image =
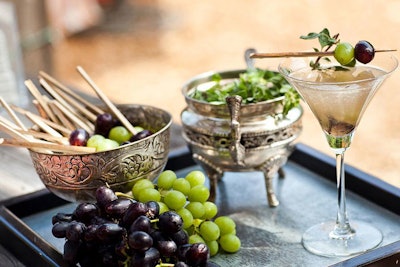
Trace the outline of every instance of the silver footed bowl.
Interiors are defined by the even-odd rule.
[[[211,86],[213,82],[213,76],[217,74],[221,76],[221,82],[228,82],[238,78],[245,70],[233,70],[220,72],[208,72],[194,77],[183,86],[182,92],[186,100],[187,106],[181,113],[181,118],[183,129],[183,137],[190,149],[193,158],[205,171],[210,180],[210,199],[216,198],[218,182],[222,179],[224,172],[235,172],[258,171],[263,172],[265,181],[267,200],[270,206],[278,206],[279,202],[274,192],[273,185],[273,179],[277,172],[281,178],[285,175],[282,169],[294,147],[295,142],[302,132],[302,120],[303,110],[300,105],[291,109],[286,116],[282,116],[284,96],[267,101],[259,102],[252,104],[242,104],[241,96],[230,96],[226,98],[226,102],[218,105],[196,100],[191,97],[193,91],[202,86],[206,88]]]
[[[189,108],[198,114],[209,117],[230,118],[230,112],[226,103],[217,104],[213,104],[206,102],[197,100],[191,97],[192,94],[197,86],[206,86],[210,87],[213,83],[212,79],[214,75],[218,74],[224,82],[228,82],[238,78],[240,74],[246,72],[246,69],[240,69],[236,70],[230,70],[218,72],[212,71],[200,74],[194,77],[184,84],[182,88],[182,93]],[[243,105],[240,109],[240,118],[246,118],[279,114],[283,112],[283,104],[284,96],[277,98],[252,104]]]
[[[128,104],[118,106],[119,109],[133,125],[139,125],[152,131],[152,135],[138,141],[123,145],[115,149],[106,151],[83,154],[68,154],[44,153],[36,151],[32,149],[29,150],[35,170],[43,183],[47,189],[59,197],[68,201],[75,202],[91,201],[95,199],[94,195],[95,191],[98,187],[106,184],[115,191],[122,192],[129,192],[136,181],[143,178],[154,180],[164,169],[168,159],[170,139],[170,127],[172,123],[172,118],[169,113],[161,109],[155,107],[143,105]]]

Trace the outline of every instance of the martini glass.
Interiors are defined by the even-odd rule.
[[[303,234],[302,241],[304,247],[309,251],[315,254],[329,257],[355,255],[377,247],[382,241],[382,235],[379,230],[364,222],[353,220],[350,225],[346,209],[344,158],[345,151],[350,147],[355,131],[367,106],[380,86],[385,80],[396,68],[398,64],[397,59],[387,54],[376,54],[374,60],[368,64],[360,64],[345,70],[332,58],[330,62],[326,61],[319,70],[312,70],[309,64],[312,59],[308,58],[292,57],[284,59],[279,66],[279,71],[299,93],[310,108],[320,124],[330,147],[336,155],[336,171],[338,195],[338,209],[336,219],[328,222],[321,223],[311,227]]]

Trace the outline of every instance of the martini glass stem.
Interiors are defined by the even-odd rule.
[[[337,217],[335,226],[334,230],[330,234],[330,238],[341,239],[348,239],[354,237],[355,231],[351,227],[347,215],[346,206],[345,183],[344,159],[344,153],[346,149],[343,149],[341,152],[336,154],[336,174],[337,178],[338,200],[338,206]]]

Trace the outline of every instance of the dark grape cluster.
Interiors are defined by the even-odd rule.
[[[72,131],[69,137],[69,145],[94,147],[98,151],[103,151],[111,149],[116,148],[121,145],[123,145],[140,140],[153,134],[150,130],[137,126],[134,127],[138,132],[134,135],[110,114],[108,113],[104,113],[97,116],[95,123],[95,129],[92,135],[88,133],[85,129],[79,128]]]
[[[127,198],[118,197],[114,191],[104,185],[96,189],[96,203],[79,203],[71,214],[58,213],[52,217],[52,234],[58,238],[65,238],[63,257],[67,263],[74,267],[78,264],[82,267],[91,266],[161,267],[196,267],[212,267],[217,265],[209,261],[210,255],[209,248],[203,243],[188,244],[188,235],[183,228],[183,220],[175,211],[167,211],[161,214],[159,205],[156,201],[141,202]]]

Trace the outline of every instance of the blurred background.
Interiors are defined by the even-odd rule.
[[[15,9],[24,78],[35,80],[40,69],[46,71],[63,83],[91,95],[95,95],[76,71],[76,66],[81,65],[115,103],[135,103],[155,105],[171,112],[176,123],[180,125],[180,113],[186,105],[180,89],[185,82],[196,75],[207,71],[245,68],[244,51],[248,48],[254,48],[261,52],[275,52],[308,50],[319,45],[317,41],[301,41],[298,36],[328,28],[332,34],[340,33],[340,39],[354,44],[361,39],[369,40],[377,49],[400,49],[400,38],[398,32],[400,25],[400,0],[347,1],[343,0],[330,1],[308,0],[287,1],[277,0],[259,0],[237,1],[221,0],[209,1],[163,0],[9,0],[4,2],[12,4]],[[385,83],[370,104],[358,129],[352,146],[346,155],[346,162],[400,188],[400,118],[397,107],[400,102],[400,69]],[[303,121],[304,129],[300,141],[332,156],[321,130],[308,108],[304,105],[305,113]],[[255,62],[257,67],[276,69],[279,61],[274,59],[260,59]]]

